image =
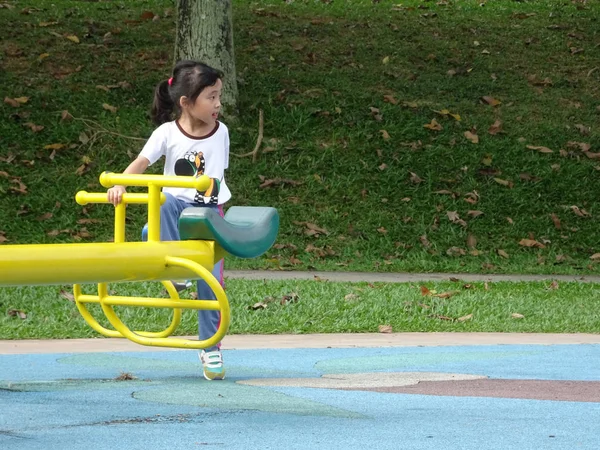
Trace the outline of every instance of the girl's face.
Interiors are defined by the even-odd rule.
[[[222,88],[222,82],[219,78],[214,85],[206,87],[198,96],[192,105],[184,96],[182,99],[182,108],[184,112],[191,116],[192,119],[206,123],[208,125],[214,125],[218,117],[221,105],[220,101]]]

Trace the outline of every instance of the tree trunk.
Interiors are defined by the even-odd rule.
[[[231,0],[178,0],[178,14],[175,53],[175,60],[190,59],[203,62],[224,72],[222,100],[225,115],[237,115],[237,101],[238,97],[234,53]]]

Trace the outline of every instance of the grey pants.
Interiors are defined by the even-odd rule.
[[[171,241],[180,240],[178,225],[178,221],[181,214],[185,208],[200,205],[185,202],[166,193],[166,202],[161,206],[160,215],[160,241]],[[216,332],[219,326],[220,320],[220,311],[214,310],[198,310],[199,339],[202,340],[212,337]],[[197,298],[203,300],[216,300],[215,294],[204,280],[197,280]],[[214,265],[212,272],[213,275],[223,287],[223,259]],[[220,206],[213,205],[209,206],[201,206],[218,210],[222,217],[224,212]],[[147,241],[147,224],[142,231],[142,240]],[[220,348],[220,343],[215,346],[204,349],[207,351],[213,351]]]

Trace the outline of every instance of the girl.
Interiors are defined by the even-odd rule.
[[[180,175],[187,176],[208,175],[212,180],[210,188],[205,192],[182,188],[163,188],[167,200],[161,207],[161,218],[160,239],[164,241],[179,240],[178,219],[184,209],[191,206],[202,206],[216,209],[223,216],[222,205],[232,197],[224,177],[224,171],[228,168],[229,152],[229,137],[227,127],[218,120],[223,73],[200,62],[185,60],[177,63],[170,79],[162,81],[156,88],[151,112],[153,121],[158,125],[138,156],[125,170],[125,174],[140,174],[161,157],[165,156],[164,176]],[[209,380],[224,379],[225,372],[220,345],[202,350],[199,354],[203,367],[204,377]],[[220,311],[198,310],[199,338],[203,340],[214,335],[219,325]],[[124,186],[114,186],[108,190],[108,200],[117,206],[126,190]],[[213,292],[202,279],[197,284],[198,299],[215,299]],[[223,260],[214,266],[212,273],[223,286]],[[174,283],[178,290],[185,289],[190,283]]]

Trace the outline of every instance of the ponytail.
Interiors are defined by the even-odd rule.
[[[181,112],[179,101],[183,95],[191,102],[195,102],[202,90],[209,86],[213,86],[217,81],[223,77],[223,72],[200,62],[188,60],[184,60],[178,62],[173,70],[173,75],[169,80],[165,80],[159,83],[156,87],[151,112],[151,117],[154,123],[158,126],[175,119]]]
[[[167,80],[164,80],[157,85],[154,96],[151,112],[151,116],[154,123],[158,126],[172,120],[172,116],[176,105],[174,104],[169,91],[169,84]]]

